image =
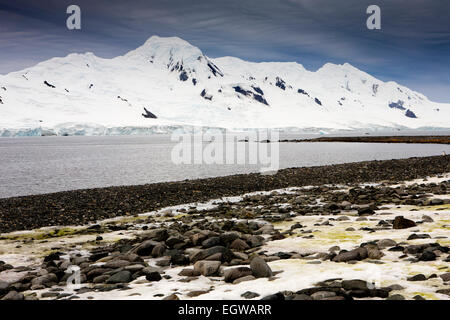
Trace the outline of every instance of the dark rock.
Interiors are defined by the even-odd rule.
[[[142,116],[145,118],[152,119],[156,119],[157,117],[157,116],[148,110],[144,107],[144,112],[146,113],[142,113]]]
[[[230,248],[231,249],[239,251],[244,251],[250,248],[250,246],[244,241],[240,239],[236,239],[231,243]]]
[[[107,262],[102,266],[105,268],[109,268],[114,269],[123,268],[130,265],[131,263],[130,261],[118,259],[116,260],[112,260]]]
[[[368,289],[368,285],[366,281],[357,279],[353,280],[345,280],[341,282],[342,288],[344,288],[346,290],[366,290]]]
[[[155,245],[152,250],[151,255],[151,256],[156,258],[159,257],[163,256],[166,250],[166,246],[162,243],[158,243],[160,244]]]
[[[285,300],[285,296],[280,292],[275,294],[274,294],[263,297],[261,300],[274,301],[276,301]]]
[[[442,273],[439,277],[445,282],[446,282],[450,281],[450,272],[447,273],[443,274]]]
[[[209,248],[216,246],[218,246],[221,242],[220,237],[210,237],[202,242],[202,247],[206,249]]]
[[[267,263],[266,262],[266,261],[259,257],[256,257],[251,260],[250,266],[252,273],[256,278],[271,277],[273,274],[271,269]]]
[[[150,256],[152,252],[154,247],[159,244],[161,244],[159,242],[152,240],[147,240],[143,242],[134,249],[132,251],[136,253],[137,255],[142,256]]]
[[[368,256],[368,252],[366,248],[362,247],[349,251],[340,253],[332,259],[332,261],[337,262],[347,262],[353,260],[362,260],[367,258]]]
[[[395,294],[390,296],[385,300],[405,300],[405,297],[399,294]]]
[[[320,291],[316,292],[310,296],[313,300],[322,300],[328,298],[337,296],[336,295],[336,293],[331,291]]]
[[[197,252],[190,257],[191,262],[195,263],[195,262],[200,260],[204,260],[208,257],[212,255],[218,253],[222,253],[222,254],[228,249],[222,246],[215,246],[204,250],[202,250]]]
[[[312,300],[314,299],[309,296],[310,295],[303,294],[295,294],[293,298],[291,299],[294,300]]]
[[[171,236],[165,241],[166,245],[170,248],[172,248],[176,245],[184,242],[183,238],[176,236]]]
[[[358,214],[359,216],[368,215],[373,215],[375,212],[372,207],[371,205],[365,205],[367,206],[362,206],[358,207]]]
[[[146,232],[145,237],[152,240],[159,242],[167,240],[167,239],[169,236],[167,230],[163,228],[159,228],[161,229],[153,229]]]
[[[201,275],[201,273],[200,272],[193,269],[184,268],[186,269],[182,269],[178,274],[179,276],[192,277],[196,277]]]
[[[103,258],[107,256],[108,256],[109,253],[106,251],[100,251],[98,252],[92,252],[90,256],[89,255],[89,260],[93,262],[98,261],[98,260]]]
[[[246,299],[252,299],[260,296],[259,294],[254,292],[248,291],[244,292],[246,293],[241,294],[241,298],[242,297]]]
[[[24,300],[24,295],[15,291],[11,291],[7,293],[1,300],[7,300],[11,301]]]
[[[156,281],[160,281],[162,278],[159,272],[157,271],[153,271],[146,274],[146,280],[149,281],[153,282]]]
[[[6,282],[0,280],[0,296],[7,293],[9,290],[10,284]]]
[[[405,116],[411,118],[417,118],[417,117],[414,112],[408,109],[405,113]]]
[[[247,276],[252,275],[252,271],[250,268],[246,267],[238,267],[236,268],[226,269],[224,272],[224,281],[230,283],[239,278]]]
[[[431,238],[431,236],[427,234],[414,234],[416,233],[412,234],[406,239],[409,240],[423,239],[427,239]]]
[[[32,283],[32,286],[40,286],[49,287],[53,285],[56,285],[58,281],[58,277],[54,274],[53,273],[49,273],[49,274],[44,275],[33,279],[31,283]]]
[[[132,281],[132,276],[131,272],[127,271],[120,271],[110,276],[106,282],[108,284],[129,283],[128,282]]]
[[[194,270],[200,273],[204,276],[211,276],[217,273],[220,267],[221,263],[218,261],[212,261],[200,260],[202,261],[197,261],[194,265]]]
[[[450,296],[450,289],[439,289],[441,290],[437,290],[436,293],[443,294],[449,296]]]
[[[423,281],[427,280],[426,276],[422,274],[417,274],[417,275],[407,278],[407,281]]]
[[[171,294],[171,295],[165,297],[161,300],[180,300],[178,296],[175,294]]]
[[[404,229],[414,227],[416,226],[416,223],[414,221],[407,219],[406,219],[402,216],[397,216],[394,221],[393,224],[393,229]]]
[[[53,252],[51,253],[44,258],[44,262],[48,262],[56,260],[59,260],[61,255],[63,254],[60,252]]]
[[[420,260],[418,261],[432,261],[436,260],[436,256],[437,257],[435,253],[430,251],[424,251],[420,256],[418,259]]]
[[[176,252],[170,255],[170,263],[174,265],[185,265],[189,264],[189,257],[185,255],[178,251],[176,251]]]

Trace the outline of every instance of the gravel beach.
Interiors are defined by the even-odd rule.
[[[450,171],[450,155],[429,157],[402,159],[396,160],[363,162],[325,166],[285,169],[279,171],[273,175],[249,174],[177,182],[149,184],[145,185],[90,189],[12,198],[0,199],[0,232],[9,232],[19,230],[25,230],[54,225],[82,225],[100,220],[119,216],[139,214],[174,205],[214,199],[226,196],[240,195],[248,192],[268,190],[297,186],[384,181],[398,181],[409,180],[439,174]]]

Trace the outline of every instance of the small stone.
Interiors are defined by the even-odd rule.
[[[319,291],[312,294],[311,293],[311,298],[314,300],[321,300],[327,298],[333,297],[337,295],[336,294],[335,292],[327,291]]]
[[[252,299],[260,296],[259,294],[254,292],[248,291],[246,292],[242,294],[241,293],[241,297],[242,297],[246,299]]]
[[[395,294],[390,296],[385,300],[405,300],[405,297],[403,295],[397,294]]]
[[[175,294],[171,294],[171,295],[165,297],[161,300],[180,300],[178,296]]]
[[[91,281],[94,283],[104,283],[108,280],[110,276],[106,275],[101,275],[96,277]]]
[[[426,276],[422,274],[417,274],[417,275],[407,278],[407,281],[423,281],[427,280]]]
[[[414,233],[412,234],[406,239],[409,240],[423,239],[427,239],[431,238],[431,236],[427,234],[416,234]]]
[[[233,283],[234,284],[238,284],[242,282],[255,280],[256,279],[253,275],[249,275],[247,276],[241,277],[234,280]]]
[[[153,271],[151,272],[146,274],[146,280],[151,282],[160,281],[162,278],[159,272],[157,271]]]
[[[187,268],[183,269],[177,274],[180,276],[191,277],[195,277],[200,276],[201,273],[198,271],[193,269]]]
[[[382,249],[390,247],[393,247],[397,245],[397,244],[394,240],[390,239],[383,239],[377,242],[378,249]]]
[[[262,300],[272,301],[276,301],[285,300],[285,295],[280,292],[278,292],[278,293],[266,296],[261,299]]]
[[[292,300],[312,300],[314,299],[310,296],[305,294],[295,294],[295,295]]]
[[[441,274],[439,277],[445,282],[446,282],[450,281],[450,271],[449,273]]]
[[[105,268],[107,268],[116,269],[125,267],[131,264],[129,261],[125,260],[120,260],[121,259],[117,260],[112,260],[107,262],[102,266]]]

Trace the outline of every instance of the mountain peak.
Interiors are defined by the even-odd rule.
[[[192,45],[188,42],[178,37],[166,37],[152,36],[141,46],[136,49],[131,51],[125,55],[127,57],[136,58],[143,58],[150,61],[162,61],[162,63],[166,64],[170,61],[183,61],[187,63],[195,61],[198,57],[203,56],[203,54],[200,49]]]
[[[178,37],[166,37],[152,36],[141,46],[125,55],[126,58],[160,66],[171,71],[177,71],[180,75],[180,79],[188,79],[190,73],[197,73],[202,74],[206,77],[219,75],[224,76],[218,67],[213,64],[202,52],[200,49],[192,45],[188,42]]]

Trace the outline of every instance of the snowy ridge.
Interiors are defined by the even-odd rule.
[[[272,62],[254,63],[231,57],[211,59],[204,55],[200,49],[179,38],[164,38],[152,36],[140,47],[114,59],[102,59],[91,53],[80,54],[74,53],[62,58],[53,58],[21,71],[0,76],[0,136],[56,134],[120,134],[165,132],[177,128],[200,126],[227,128],[295,128],[311,130],[343,130],[389,128],[450,128],[450,104],[435,103],[430,101],[423,95],[393,82],[383,82],[348,64],[338,65],[328,63],[315,72],[308,71],[299,63]]]

